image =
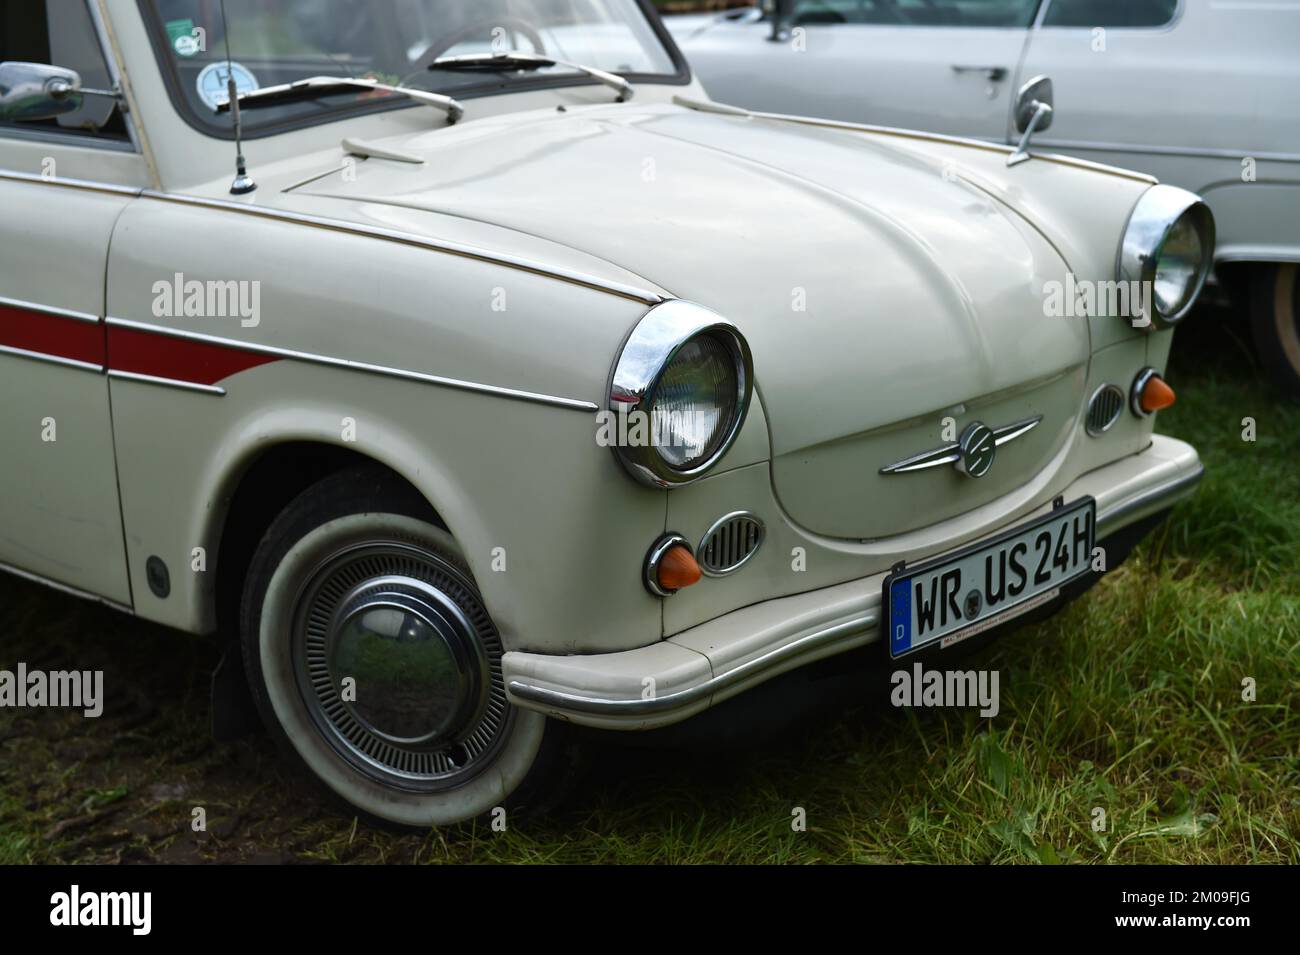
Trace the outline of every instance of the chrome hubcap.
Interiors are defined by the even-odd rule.
[[[459,784],[485,764],[503,737],[509,716],[500,669],[501,642],[477,593],[459,569],[431,551],[413,545],[386,542],[357,545],[324,561],[312,574],[297,605],[294,630],[294,662],[298,686],[312,718],[340,754],[357,769],[390,785],[426,792]]]
[[[443,594],[421,580],[393,577],[365,583],[342,602],[325,637],[325,663],[334,685],[342,687],[341,700],[354,718],[369,731],[396,744],[414,745],[455,735],[477,716],[476,711],[485,700],[483,690],[488,678],[487,660],[464,613]]]

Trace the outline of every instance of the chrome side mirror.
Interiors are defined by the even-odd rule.
[[[2,62],[0,66],[0,121],[13,122],[44,120],[74,112],[81,107],[83,96],[80,76],[76,71],[50,65],[21,62]]]
[[[1007,161],[1007,166],[1013,166],[1032,158],[1026,149],[1034,133],[1050,128],[1053,117],[1053,81],[1045,75],[1039,75],[1026,82],[1017,93],[1014,110],[1016,129],[1022,135],[1016,149]]]

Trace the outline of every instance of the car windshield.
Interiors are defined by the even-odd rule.
[[[620,74],[633,81],[676,78],[681,70],[638,0],[225,0],[224,23],[221,0],[141,0],[173,97],[199,125],[217,132],[231,129],[231,117],[214,111],[227,97],[227,78],[233,75],[240,93],[321,75],[372,78],[382,82],[463,97],[548,85],[594,82],[590,77],[566,65],[496,72],[428,68],[439,57],[479,53],[527,52]],[[408,99],[367,90],[344,90],[297,102],[244,112],[243,125],[248,135],[338,118],[338,112],[412,105]]]

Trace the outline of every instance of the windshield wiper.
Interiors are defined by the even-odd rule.
[[[451,97],[433,92],[386,84],[371,79],[352,77],[316,76],[280,85],[264,87],[238,95],[238,101],[241,109],[257,108],[301,101],[354,89],[363,89],[403,95],[413,100],[443,111],[447,116],[449,124],[453,124],[464,115],[463,105]],[[216,113],[229,112],[230,104],[228,99],[216,105]]]
[[[634,90],[630,82],[619,75],[589,66],[534,53],[509,52],[494,54],[470,54],[442,57],[429,64],[428,70],[457,70],[476,71],[533,70],[553,66],[568,68],[586,74],[618,92],[617,102],[624,102],[632,98]]]

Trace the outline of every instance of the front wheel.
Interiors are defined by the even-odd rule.
[[[1253,278],[1251,292],[1251,315],[1253,336],[1260,359],[1278,386],[1291,397],[1300,399],[1300,264],[1287,263],[1260,267]]]
[[[555,728],[543,715],[513,707],[506,699],[501,671],[502,642],[453,539],[412,489],[383,472],[363,467],[327,478],[295,499],[268,530],[250,566],[240,617],[246,667],[261,716],[282,749],[333,793],[363,813],[387,823],[416,827],[451,824],[480,816],[544,784],[542,777],[557,762]]]

